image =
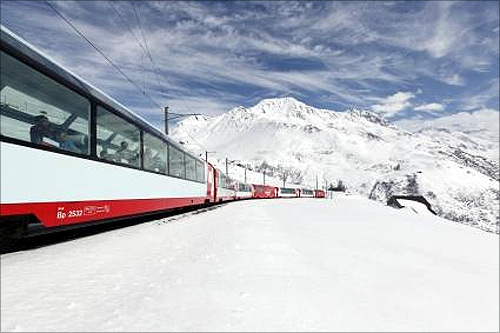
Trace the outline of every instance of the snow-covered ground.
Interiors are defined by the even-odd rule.
[[[1,331],[342,331],[499,331],[499,239],[497,235],[428,215],[419,215],[408,209],[397,210],[360,197],[348,196],[329,199],[274,199],[231,203],[200,214],[186,214],[24,252],[1,255]]]

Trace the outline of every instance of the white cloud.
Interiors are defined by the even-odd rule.
[[[448,77],[443,78],[443,81],[451,85],[461,86],[465,85],[465,80],[462,76],[458,74],[455,74]]]
[[[404,110],[412,106],[410,100],[414,98],[415,94],[411,92],[398,92],[383,99],[373,98],[379,101],[379,104],[372,106],[372,110],[377,113],[383,116],[387,117],[391,117],[399,112]]]
[[[434,103],[431,103],[420,105],[414,108],[414,110],[419,111],[431,112],[442,111],[446,108],[445,107],[443,104],[432,102]]]
[[[167,89],[162,89],[148,59],[108,2],[73,2],[55,3],[74,23],[142,88],[162,105],[172,100],[182,108],[185,103],[195,108],[205,106],[209,113],[217,114],[247,101],[254,94],[264,95],[271,91],[278,93],[289,92],[298,95],[319,94],[323,103],[371,105],[366,95],[385,96],[386,90],[400,92],[385,98],[372,98],[372,110],[388,117],[413,106],[412,99],[420,93],[410,86],[423,77],[436,79],[458,87],[466,84],[462,68],[480,64],[482,69],[489,69],[487,61],[493,49],[498,48],[498,40],[489,35],[479,36],[475,29],[479,24],[474,13],[465,11],[469,5],[424,2],[409,11],[401,12],[402,5],[395,3],[378,4],[333,2],[317,9],[314,2],[261,2],[263,10],[246,10],[244,6],[232,13],[223,5],[208,6],[201,2],[170,2],[146,1],[137,6],[145,36],[153,57],[162,74],[160,80]],[[139,106],[146,111],[150,102],[116,72],[43,3],[19,2],[2,2],[2,24],[13,25],[21,35],[75,72],[127,105]],[[267,58],[277,61],[288,57],[310,59],[325,66],[316,70],[279,70],[266,63]],[[141,39],[141,33],[130,2],[117,2],[114,6],[119,10],[134,33]],[[498,92],[488,91],[467,96],[471,108],[487,105],[492,96],[498,96]],[[494,15],[482,21],[489,25],[496,19]],[[180,96],[190,101],[177,103]],[[463,98],[457,94],[455,100]]]

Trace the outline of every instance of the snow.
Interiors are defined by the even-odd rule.
[[[335,195],[334,199],[287,199],[253,200],[230,203],[199,214],[185,214],[33,250],[1,255],[1,331],[359,331],[499,331],[499,236],[432,216],[417,215],[406,209],[394,209],[361,197]]]
[[[339,180],[351,191],[384,203],[393,195],[422,195],[427,199],[439,216],[495,233],[499,233],[499,161],[491,158],[498,149],[498,111],[484,110],[472,113],[460,113],[421,123],[418,128],[417,120],[405,123],[405,127],[417,131],[411,133],[395,126],[371,112],[356,110],[344,112],[313,108],[291,97],[282,98],[266,99],[249,108],[239,107],[216,117],[191,117],[180,122],[171,131],[172,137],[183,142],[188,149],[201,154],[205,151],[216,151],[208,156],[220,170],[225,170],[225,158],[237,160],[255,173],[248,179],[259,184],[263,182],[262,171],[266,170],[266,184],[282,186],[282,174],[288,174],[286,186],[316,187],[325,188],[327,183],[336,185]],[[243,171],[229,162],[230,176],[244,181]]]

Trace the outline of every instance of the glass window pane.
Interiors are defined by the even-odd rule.
[[[134,125],[98,105],[97,110],[97,153],[100,158],[107,160],[139,167],[140,165],[140,130]]]
[[[160,172],[166,174],[167,170],[167,143],[160,139],[148,133],[144,133],[144,168],[151,171]]]
[[[45,146],[50,146],[83,154],[89,154],[89,122],[90,104],[88,100],[61,84],[45,76],[39,72],[1,51],[1,89],[0,93],[1,109],[1,135]]]
[[[169,146],[169,174],[177,177],[186,178],[185,171],[184,157],[184,153],[176,148],[170,145]]]
[[[194,158],[186,154],[185,156],[186,170],[186,178],[190,180],[196,180],[196,162]]]
[[[205,180],[204,164],[201,162],[197,160],[196,163],[196,180],[200,182],[204,182]]]

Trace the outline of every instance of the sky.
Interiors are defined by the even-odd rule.
[[[65,22],[45,1],[15,1],[1,0],[1,23],[59,63],[145,118],[157,127],[162,128],[162,106],[169,105],[172,112],[217,115],[239,106],[251,106],[266,98],[292,96],[311,106],[339,111],[353,107],[372,111],[390,120],[435,118],[463,111],[474,112],[486,109],[499,110],[499,1],[489,1],[199,1],[50,1],[53,5],[128,76],[134,81],[135,86],[130,83]]]

